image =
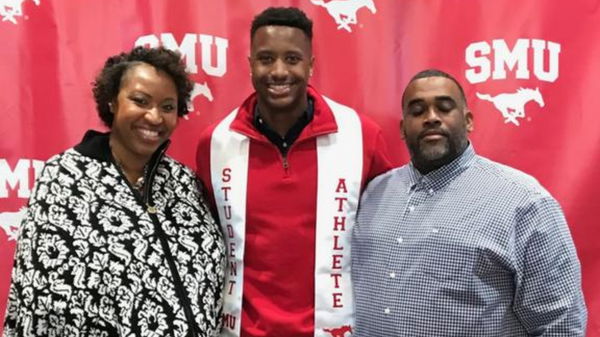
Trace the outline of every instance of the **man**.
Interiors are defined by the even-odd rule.
[[[252,22],[250,64],[254,93],[221,122],[207,130],[201,137],[198,152],[198,172],[215,205],[227,240],[229,260],[226,275],[223,336],[340,336],[346,331],[351,331],[354,323],[354,304],[351,284],[349,246],[360,192],[367,181],[390,168],[380,130],[372,123],[351,109],[322,96],[308,82],[313,70],[314,58],[312,54],[312,23],[300,10],[293,8],[269,8],[257,16]]]
[[[477,156],[466,135],[473,129],[473,116],[467,106],[463,89],[452,76],[437,70],[427,70],[416,74],[406,88],[402,99],[403,115],[401,130],[411,156],[411,163],[382,175],[372,181],[363,195],[352,242],[352,275],[356,301],[356,336],[585,336],[586,312],[581,289],[580,266],[568,228],[559,205],[535,179],[517,170]]]

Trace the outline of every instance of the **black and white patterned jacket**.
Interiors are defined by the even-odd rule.
[[[90,130],[79,145],[50,159],[37,180],[19,236],[4,329],[4,336],[216,336],[220,328],[225,249],[222,235],[203,202],[193,172],[164,154],[167,144],[161,147],[150,161],[146,179],[146,200],[131,188],[111,158],[107,135]]]

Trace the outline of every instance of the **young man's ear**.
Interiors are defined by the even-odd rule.
[[[252,70],[251,72],[252,66],[252,58],[249,54],[248,58],[247,56],[249,68],[250,70],[249,75],[252,76]]]

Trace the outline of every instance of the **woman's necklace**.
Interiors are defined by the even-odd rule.
[[[145,169],[144,170],[144,174],[138,178],[134,184],[133,183],[133,187],[141,193],[142,193],[144,185],[144,181]]]
[[[145,180],[145,176],[147,172],[147,165],[144,165],[143,172],[141,176],[133,183],[131,184],[133,188],[143,195],[143,189]],[[121,171],[125,176],[127,180],[128,182],[129,180],[126,171],[122,163],[114,154],[115,153],[111,153],[115,163]]]

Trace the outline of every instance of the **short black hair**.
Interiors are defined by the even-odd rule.
[[[269,7],[255,17],[252,22],[250,36],[252,42],[255,33],[258,29],[264,26],[285,26],[297,28],[303,31],[310,41],[312,42],[312,28],[313,22],[308,18],[304,12],[297,8],[293,7]]]
[[[406,90],[411,83],[416,80],[424,78],[435,77],[443,77],[452,80],[456,84],[459,89],[461,96],[466,108],[467,104],[466,96],[462,87],[458,81],[451,75],[443,71],[436,69],[427,69],[419,72],[412,77],[407,85],[403,91],[401,103],[404,108],[404,102]]]
[[[112,127],[114,116],[110,109],[109,105],[118,95],[122,82],[123,76],[128,69],[141,63],[146,63],[165,73],[170,76],[176,86],[178,107],[177,112],[178,116],[183,116],[188,113],[187,104],[190,100],[193,83],[190,79],[183,62],[179,53],[162,47],[150,48],[139,46],[134,48],[129,52],[125,52],[109,57],[93,83],[93,93],[99,117],[106,126]]]

